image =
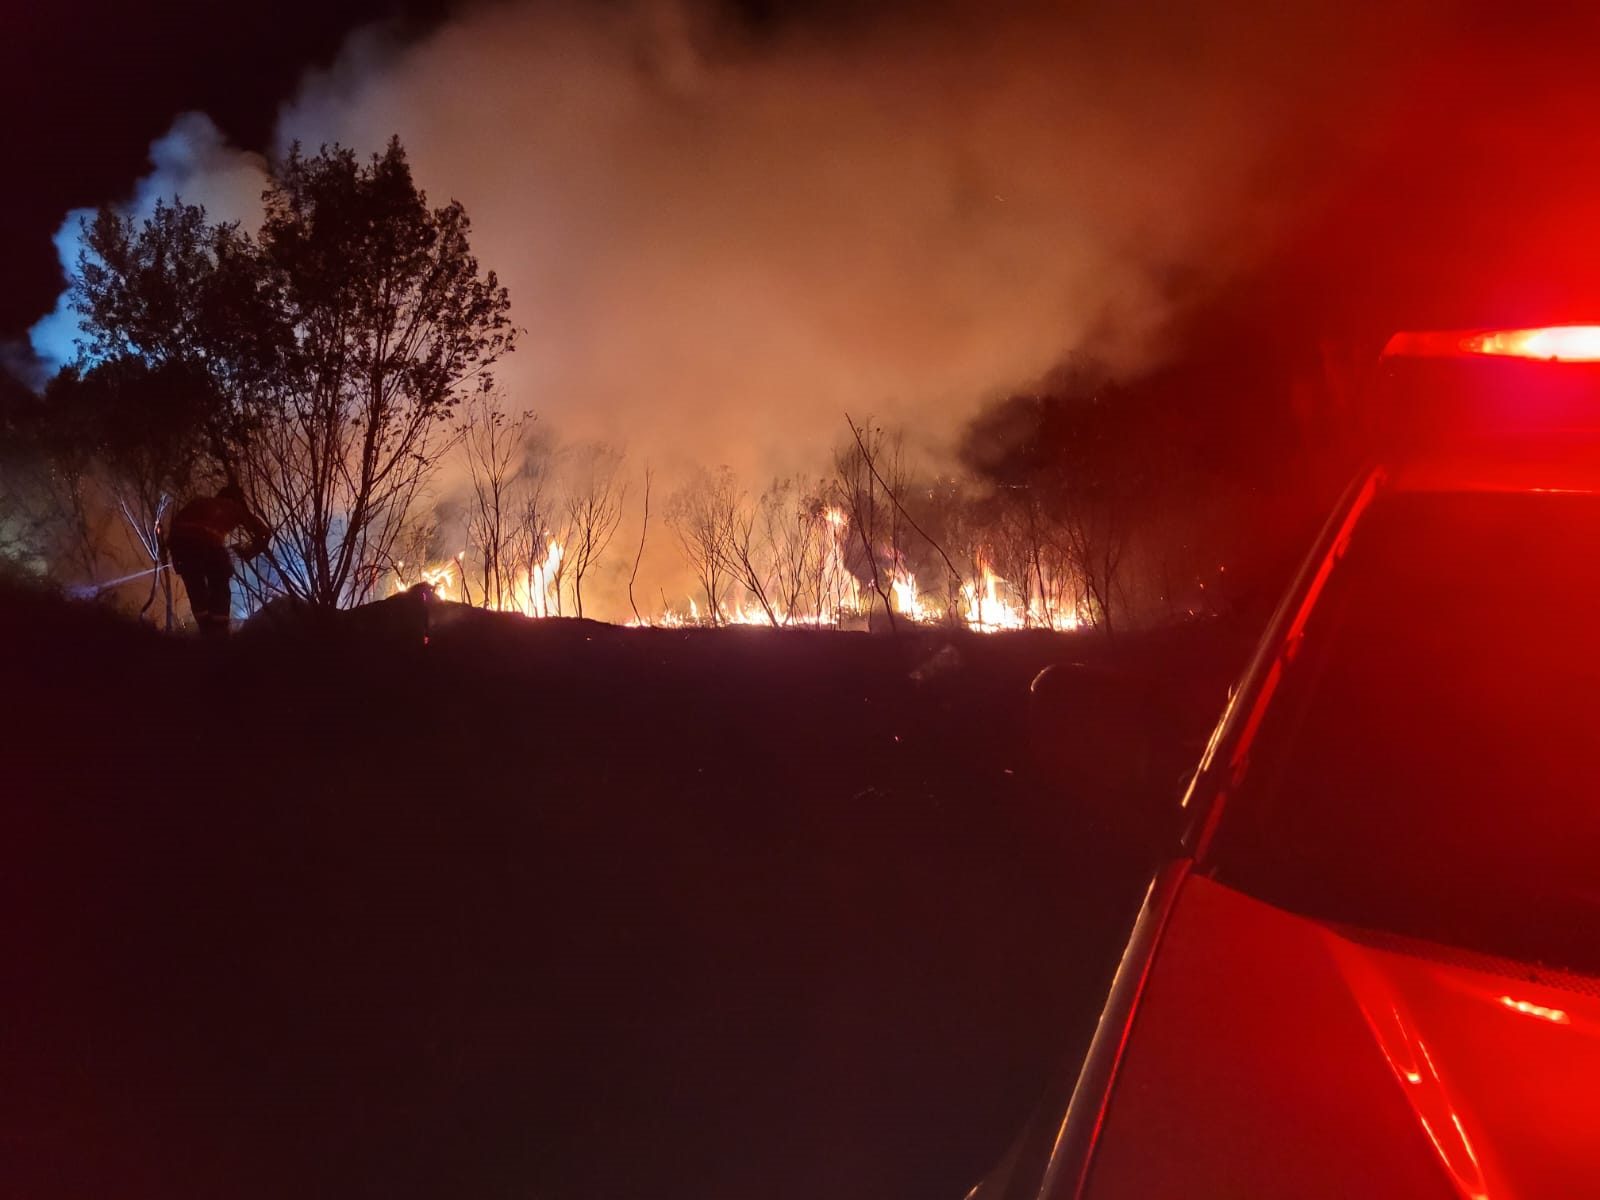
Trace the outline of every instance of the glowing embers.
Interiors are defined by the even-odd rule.
[[[1560,1025],[1570,1024],[1570,1017],[1565,1010],[1543,1006],[1527,1001],[1515,999],[1508,995],[1501,995],[1498,999],[1503,1006],[1513,1011]]]

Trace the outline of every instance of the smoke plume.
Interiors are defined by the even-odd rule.
[[[1353,16],[1343,2],[1291,5],[887,4],[868,17],[816,12],[758,26],[694,3],[619,3],[586,11],[530,0],[470,7],[417,43],[358,33],[332,67],[310,74],[281,110],[273,153],[335,142],[372,152],[397,133],[432,200],[460,199],[472,219],[475,252],[509,287],[523,339],[500,373],[511,409],[532,408],[563,439],[608,439],[670,480],[694,464],[730,464],[751,481],[821,468],[849,410],[906,426],[913,449],[936,459],[982,400],[1030,383],[1077,351],[1128,374],[1160,363],[1176,321],[1268,252],[1354,154],[1389,94],[1394,58],[1424,14],[1401,0],[1376,19]],[[153,172],[136,186],[130,209],[175,194],[253,227],[265,170],[261,157],[225,145],[204,115],[185,114],[152,150]],[[57,363],[70,355],[73,317],[61,306],[32,331],[36,352]],[[56,238],[66,264],[76,259],[76,213]]]
[[[1287,145],[1347,67],[1357,32],[1329,6],[1320,20],[1301,5],[1291,20],[1219,7],[1195,14],[1129,15],[1123,5],[887,8],[871,20],[795,20],[757,33],[705,9],[662,4],[598,7],[582,17],[549,4],[521,3],[472,8],[418,44],[397,46],[358,34],[332,68],[310,75],[281,111],[276,148],[337,142],[371,151],[398,132],[432,197],[461,199],[473,219],[478,256],[509,284],[525,341],[504,374],[514,405],[532,407],[567,436],[612,438],[665,465],[722,461],[763,473],[811,467],[839,430],[842,410],[906,420],[936,445],[982,396],[1030,381],[1077,348],[1124,369],[1153,361],[1174,316],[1266,248],[1304,180]],[[142,212],[160,195],[201,202],[217,217],[253,222],[263,162],[225,144],[205,116],[186,113],[152,149],[153,172],[139,183],[128,207]],[[61,307],[33,330],[36,351],[57,362],[70,355],[73,317]],[[57,234],[64,264],[76,261],[78,214]]]
[[[242,221],[251,230],[259,220],[266,165],[263,156],[231,147],[209,117],[193,112],[179,115],[168,132],[150,146],[151,171],[135,184],[131,196],[117,204],[118,209],[137,217],[147,216],[159,201],[180,197],[184,202],[204,205],[213,219]],[[62,293],[53,311],[30,328],[29,335],[34,354],[53,369],[75,359],[79,327],[68,293]],[[89,208],[70,211],[53,238],[64,272],[75,273],[82,250],[82,223],[95,214]]]

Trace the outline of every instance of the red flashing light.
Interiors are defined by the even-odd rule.
[[[1578,325],[1574,324],[1507,330],[1404,332],[1395,334],[1384,349],[1385,356],[1425,357],[1489,357],[1516,358],[1548,362],[1600,363],[1600,325]]]

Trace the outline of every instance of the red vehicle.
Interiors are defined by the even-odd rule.
[[[1387,415],[1383,456],[1345,494],[1233,695],[1176,814],[1173,852],[1151,884],[1066,1111],[1044,1114],[976,1195],[988,1200],[1136,1197],[1574,1197],[1600,1195],[1600,325],[1396,336],[1383,356],[1377,411]]]

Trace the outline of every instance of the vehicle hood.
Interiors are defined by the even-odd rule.
[[[1141,998],[1088,1175],[1088,1196],[1483,1197],[1492,1200],[1596,1194],[1600,1176],[1600,981],[1341,928],[1289,913],[1203,877],[1191,876],[1181,889]]]

